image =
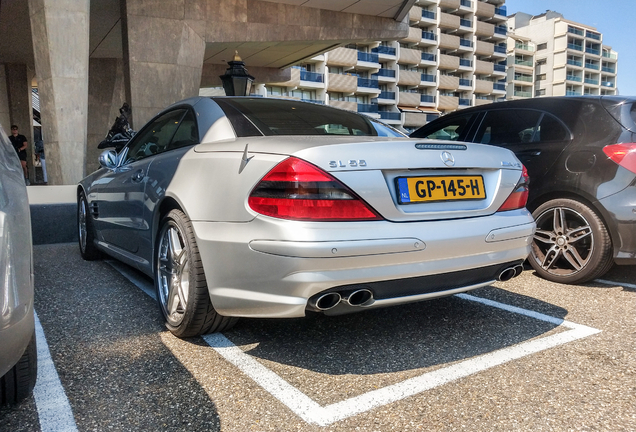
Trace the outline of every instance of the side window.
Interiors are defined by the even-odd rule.
[[[146,157],[165,151],[170,143],[180,121],[186,110],[184,109],[179,109],[164,114],[153,121],[141,130],[133,139],[128,147],[128,152],[124,163],[140,160]]]
[[[498,145],[520,144],[533,142],[537,128],[538,123],[542,113],[538,111],[518,109],[510,110],[494,110],[487,113],[481,124],[474,141],[480,143]]]
[[[561,122],[551,115],[546,113],[542,118],[534,138],[534,142],[559,141],[569,140],[569,133],[568,131]]]
[[[185,115],[172,139],[172,141],[168,147],[169,150],[199,143],[199,138],[197,125],[194,114],[191,110],[188,110]]]
[[[474,115],[466,115],[462,116],[455,116],[452,118],[446,119],[442,118],[436,121],[436,128],[431,130],[425,126],[421,131],[417,131],[412,134],[411,137],[434,139],[449,140],[457,141],[458,140],[466,140],[467,130],[471,123],[471,119]]]

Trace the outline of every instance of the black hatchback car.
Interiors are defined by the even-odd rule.
[[[600,277],[615,263],[622,264],[636,264],[636,97],[600,96],[547,97],[495,103],[454,112],[431,122],[412,133],[410,137],[443,139],[489,144],[511,149],[527,168],[531,181],[529,198],[527,206],[535,218],[537,226],[529,262],[539,275],[549,280],[572,284],[585,282]]]

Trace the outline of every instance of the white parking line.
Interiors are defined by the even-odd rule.
[[[36,313],[35,315],[35,325],[38,363],[37,366],[37,380],[33,393],[38,413],[41,430],[43,432],[69,432],[78,431],[69,402],[51,357],[49,349],[43,329]]]
[[[567,330],[549,336],[538,338],[476,357],[376,390],[368,392],[346,400],[325,406],[320,405],[249,355],[245,353],[222,334],[218,333],[202,336],[207,344],[306,422],[324,426],[370,410],[423,392],[511,361],[599,333],[600,330],[518,307],[466,294],[456,294],[455,296],[467,301],[477,302],[485,305],[553,324]],[[147,280],[136,279],[131,281],[150,296],[155,298],[151,283]],[[115,264],[114,267],[128,278],[132,273]]]
[[[597,279],[593,281],[596,282],[608,285],[620,286],[627,287],[632,289],[636,289],[636,285],[623,282],[617,282],[599,279]]]
[[[502,349],[461,362],[454,365],[421,375],[387,387],[369,392],[346,400],[323,407],[258,362],[254,358],[243,352],[222,334],[207,335],[203,337],[206,342],[228,361],[234,365],[304,420],[309,423],[325,426],[383,405],[388,404],[462,378],[529,355],[598,333],[600,330],[513,306],[465,294],[458,294],[457,297],[486,305],[554,324],[570,330]]]

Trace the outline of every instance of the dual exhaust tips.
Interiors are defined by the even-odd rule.
[[[320,311],[326,311],[336,307],[339,303],[344,302],[351,306],[365,306],[373,301],[373,293],[368,289],[358,289],[346,295],[336,292],[331,292],[323,294],[314,299],[311,299],[309,303],[310,308]]]
[[[516,266],[507,268],[502,271],[497,278],[498,281],[503,281],[501,282],[507,281],[511,279],[520,275],[523,271],[523,267],[522,265],[518,265]]]

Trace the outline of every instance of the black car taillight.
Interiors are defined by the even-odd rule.
[[[251,209],[261,214],[282,219],[314,221],[355,221],[378,220],[382,219],[376,212],[354,193],[337,179],[321,169],[305,161],[291,156],[277,165],[258,183],[249,196],[248,203]]]
[[[498,210],[499,212],[513,210],[525,207],[527,203],[529,191],[528,185],[530,180],[526,167],[522,165],[522,175],[514,190]]]
[[[623,143],[619,144],[608,145],[603,148],[604,153],[613,161],[624,168],[636,174],[636,143]]]

